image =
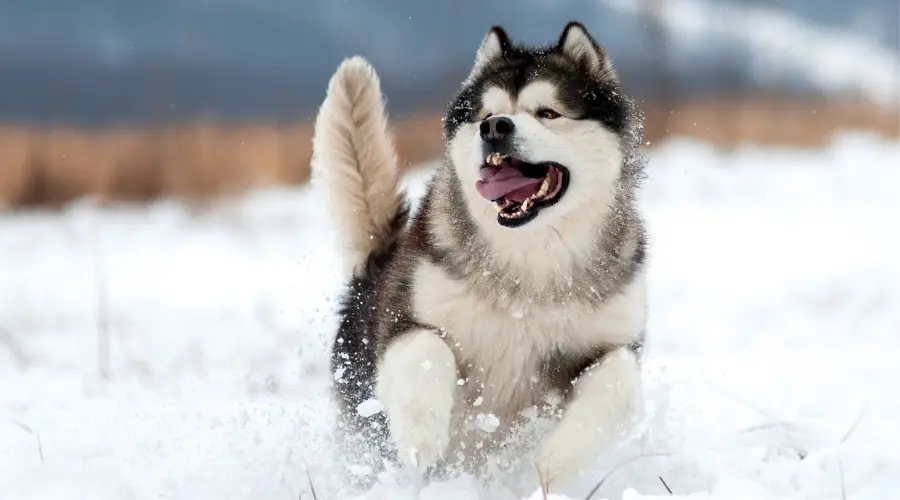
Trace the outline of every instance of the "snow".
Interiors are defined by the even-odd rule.
[[[713,39],[733,41],[752,49],[754,69],[763,82],[770,77],[799,72],[822,90],[831,93],[858,93],[879,104],[894,108],[900,95],[900,62],[897,51],[883,45],[864,33],[822,26],[803,18],[772,6],[720,2],[708,0],[666,0],[662,2],[647,2],[635,0],[601,0],[614,9],[652,15],[675,37],[675,43],[696,48],[708,46]]]
[[[379,400],[375,399],[368,399],[357,406],[358,414],[364,417],[369,417],[379,413],[384,409],[383,405]]]
[[[488,433],[492,433],[499,428],[501,422],[497,416],[491,413],[483,414],[485,413],[478,413],[476,417],[475,425],[482,431]]]
[[[310,479],[320,499],[542,499],[528,470],[482,482],[468,476],[423,485],[402,481],[402,472],[388,472],[369,492],[342,493],[342,477],[337,473],[327,349],[335,327],[334,307],[343,268],[333,227],[314,189],[260,191],[206,208],[165,201],[145,207],[97,207],[86,200],[58,212],[7,213],[0,222],[0,499],[183,499],[310,498]],[[641,439],[605,456],[568,489],[551,493],[580,499],[605,476],[594,499],[839,499],[882,500],[896,497],[900,475],[900,399],[896,398],[900,341],[900,240],[892,214],[900,213],[900,145],[861,135],[844,135],[820,152],[746,147],[733,154],[683,139],[662,144],[653,152],[651,175],[643,194],[651,234],[649,343],[645,367],[649,415]],[[108,331],[108,378],[99,374],[106,362],[99,329]],[[409,175],[415,196],[421,193],[424,172]],[[365,403],[361,412],[378,411],[378,402]],[[661,477],[677,495],[667,495]]]

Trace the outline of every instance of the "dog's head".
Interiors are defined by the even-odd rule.
[[[581,24],[574,22],[567,25],[554,45],[539,47],[514,45],[501,27],[494,27],[487,34],[478,50],[474,66],[444,118],[444,126],[453,168],[472,212],[483,223],[498,224],[506,228],[537,228],[547,225],[536,221],[546,221],[578,211],[596,213],[605,209],[612,200],[612,191],[622,168],[624,149],[631,130],[632,108],[630,100],[621,91],[618,78],[606,53]]]

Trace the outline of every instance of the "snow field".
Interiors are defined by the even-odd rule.
[[[310,498],[307,469],[320,498],[419,499],[543,498],[527,476],[500,478],[486,485],[468,476],[413,489],[390,476],[366,493],[343,493],[331,428],[335,415],[329,400],[328,346],[335,327],[334,304],[343,272],[337,236],[314,188],[265,190],[203,208],[166,200],[146,207],[97,207],[87,200],[55,212],[16,213],[0,215],[0,493],[1,499],[241,499]],[[680,497],[701,500],[842,499],[877,500],[895,498],[900,484],[900,401],[895,395],[900,347],[900,240],[892,214],[900,213],[900,145],[850,133],[819,152],[746,147],[731,155],[702,144],[678,139],[659,146],[651,155],[650,177],[642,194],[651,236],[649,341],[645,371],[650,412],[642,438],[603,458],[562,494],[581,499],[604,475],[608,477],[594,498],[633,500],[670,498],[659,477]],[[98,374],[98,341],[103,323],[109,338],[109,379]],[[409,174],[414,197],[420,194],[426,171]]]

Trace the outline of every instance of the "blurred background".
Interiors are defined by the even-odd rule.
[[[661,495],[663,477],[677,493],[709,492],[720,482],[740,477],[768,493],[754,498],[895,499],[900,468],[900,400],[893,396],[900,373],[900,236],[890,215],[900,213],[898,0],[443,0],[0,0],[0,499],[178,499],[312,498],[311,481],[322,498],[339,498],[341,455],[334,443],[328,350],[336,330],[335,300],[343,286],[340,237],[309,177],[313,118],[334,68],[348,55],[370,58],[382,77],[410,198],[417,198],[443,151],[440,119],[490,25],[500,23],[515,40],[541,44],[555,40],[568,20],[580,19],[606,48],[645,115],[649,176],[640,196],[650,235],[647,391],[657,411],[646,439],[609,460],[657,450],[670,455],[592,471],[571,495],[583,499],[600,477],[610,478],[595,498],[622,498],[625,488]],[[437,489],[422,499],[477,498]],[[395,489],[364,498],[412,498]],[[858,410],[867,397],[873,404],[863,420]]]
[[[523,0],[515,4],[474,0],[447,2],[338,0],[5,0],[0,5],[0,200],[5,208],[60,204],[89,194],[103,200],[141,201],[164,196],[203,198],[263,185],[304,183],[308,178],[312,121],[329,77],[343,57],[360,53],[371,60],[382,76],[404,164],[418,164],[441,154],[440,117],[444,106],[466,74],[483,33],[495,22],[504,25],[514,39],[536,43],[553,41],[567,20],[581,19],[611,54],[628,90],[637,97],[646,116],[646,135],[651,147],[669,136],[691,136],[724,148],[746,143],[819,148],[838,130],[868,130],[889,138],[898,138],[898,1],[890,0]]]

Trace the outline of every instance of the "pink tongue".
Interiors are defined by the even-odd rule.
[[[521,202],[537,192],[543,181],[542,178],[535,179],[524,176],[519,169],[506,166],[489,166],[482,168],[480,172],[482,180],[476,181],[476,188],[481,196],[491,201],[504,197],[512,201]]]

